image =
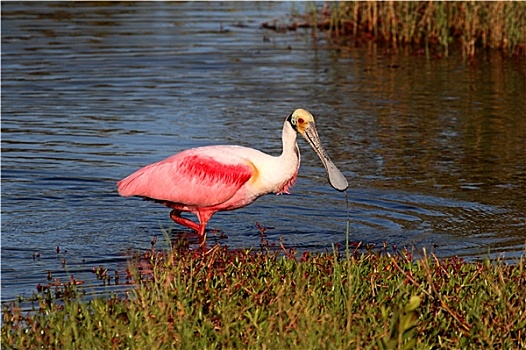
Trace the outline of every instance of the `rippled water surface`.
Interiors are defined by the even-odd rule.
[[[159,246],[167,245],[160,227],[172,228],[172,238],[189,230],[172,225],[167,209],[154,203],[117,196],[115,182],[143,166],[190,147],[213,144],[238,144],[277,154],[281,148],[280,133],[284,119],[298,106],[310,110],[317,118],[319,133],[329,154],[349,180],[350,240],[420,248],[424,247],[440,256],[480,257],[490,255],[518,256],[524,248],[526,211],[526,83],[524,62],[483,54],[474,65],[466,65],[459,56],[441,60],[409,55],[395,55],[370,46],[339,51],[328,49],[321,33],[313,37],[310,31],[278,32],[263,30],[260,23],[284,16],[300,6],[286,3],[102,3],[2,2],[2,301],[30,295],[51,270],[53,277],[92,280],[91,269],[100,265],[113,270],[125,270],[128,250],[146,250],[155,235]],[[267,196],[238,211],[216,214],[208,225],[229,237],[210,239],[233,248],[259,246],[260,240],[256,222],[267,228],[268,240],[276,244],[283,235],[286,247],[319,251],[345,241],[347,216],[346,195],[330,188],[319,160],[303,140],[299,140],[303,160],[298,181],[291,195]],[[110,288],[92,287],[96,293]]]

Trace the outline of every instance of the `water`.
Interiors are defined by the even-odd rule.
[[[519,257],[525,245],[526,191],[526,69],[523,61],[509,60],[496,55],[482,54],[474,66],[466,65],[459,56],[444,61],[409,55],[396,55],[371,46],[341,51],[327,49],[322,33],[312,38],[310,30],[282,33],[263,30],[260,23],[279,18],[304,5],[281,3],[52,3],[26,3],[2,2],[2,301],[32,294],[38,283],[46,284],[48,271],[64,282],[71,276],[88,282],[91,293],[104,293],[113,288],[100,286],[90,271],[97,266],[124,271],[130,250],[147,250],[153,237],[158,236],[157,247],[167,246],[160,227],[172,228],[172,238],[189,230],[171,225],[168,209],[153,203],[118,197],[114,183],[137,169],[186,148],[211,144],[240,144],[276,154],[280,151],[280,133],[283,121],[297,107],[307,108],[316,116],[319,132],[326,149],[349,180],[350,240],[428,249],[441,257],[457,255],[472,259],[488,256]],[[298,182],[290,195],[263,197],[248,207],[232,212],[215,214],[208,227],[225,232],[228,238],[211,238],[212,244],[221,243],[233,248],[259,246],[258,222],[266,228],[269,241],[277,244],[283,235],[285,246],[299,250],[322,251],[345,241],[347,211],[346,196],[330,188],[319,160],[303,139],[299,141],[303,159]]]

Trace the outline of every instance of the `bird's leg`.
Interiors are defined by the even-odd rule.
[[[205,232],[206,226],[208,222],[211,217],[215,212],[215,211],[204,210],[200,210],[197,214],[200,223],[198,231],[198,235],[200,239],[200,240],[205,237]]]
[[[203,250],[206,250],[206,236],[205,234],[206,222],[203,224],[198,224],[188,219],[182,217],[180,210],[173,209],[170,214],[170,216],[174,222],[187,227],[193,230],[197,231],[199,240],[200,246]],[[199,219],[202,218],[198,215]]]
[[[181,215],[181,211],[179,210],[173,209],[170,214],[171,219],[176,223],[182,225],[198,232],[199,235],[200,229],[200,225],[188,219],[182,217]]]

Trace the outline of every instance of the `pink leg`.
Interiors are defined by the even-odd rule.
[[[181,211],[175,209],[171,211],[170,216],[173,221],[178,224],[182,225],[191,229],[199,232],[200,228],[200,225],[188,219],[181,217]]]
[[[170,215],[173,221],[179,224],[189,228],[193,230],[197,231],[200,242],[205,238],[205,232],[207,223],[211,217],[216,211],[199,211],[197,214],[200,224],[198,224],[188,219],[181,217],[181,210],[173,209]]]
[[[211,217],[215,212],[216,211],[200,211],[197,213],[200,223],[198,233],[199,238],[201,239],[205,237],[205,232],[206,226],[208,222]]]

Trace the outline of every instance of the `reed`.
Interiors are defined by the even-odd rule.
[[[526,348],[526,271],[523,257],[513,264],[488,260],[466,263],[457,258],[441,260],[427,256],[417,260],[406,250],[372,252],[371,246],[362,252],[359,244],[352,245],[344,255],[337,250],[321,254],[304,254],[300,256],[289,250],[284,254],[270,251],[268,247],[259,251],[238,250],[234,251],[218,246],[206,251],[183,249],[169,253],[149,252],[146,256],[150,265],[140,276],[134,273],[135,285],[129,296],[114,296],[89,300],[74,298],[72,292],[78,286],[68,285],[68,297],[59,300],[43,295],[35,300],[35,308],[29,312],[22,311],[17,303],[3,306],[1,337],[2,348],[29,349],[37,348],[88,349],[100,348],[161,349],[263,348],[284,349],[415,348],[419,349],[498,348]]]
[[[497,49],[509,55],[526,56],[526,2],[506,1],[500,2],[458,1],[454,2],[434,1],[407,2],[389,1],[351,1],[349,2],[329,2],[324,4],[321,11],[314,6],[308,5],[305,17],[309,25],[326,30],[332,42],[339,46],[352,46],[364,40],[373,40],[379,43],[383,43],[396,50],[402,47],[417,47],[441,56],[448,56],[451,48],[459,47],[466,58],[473,58],[477,50]]]

